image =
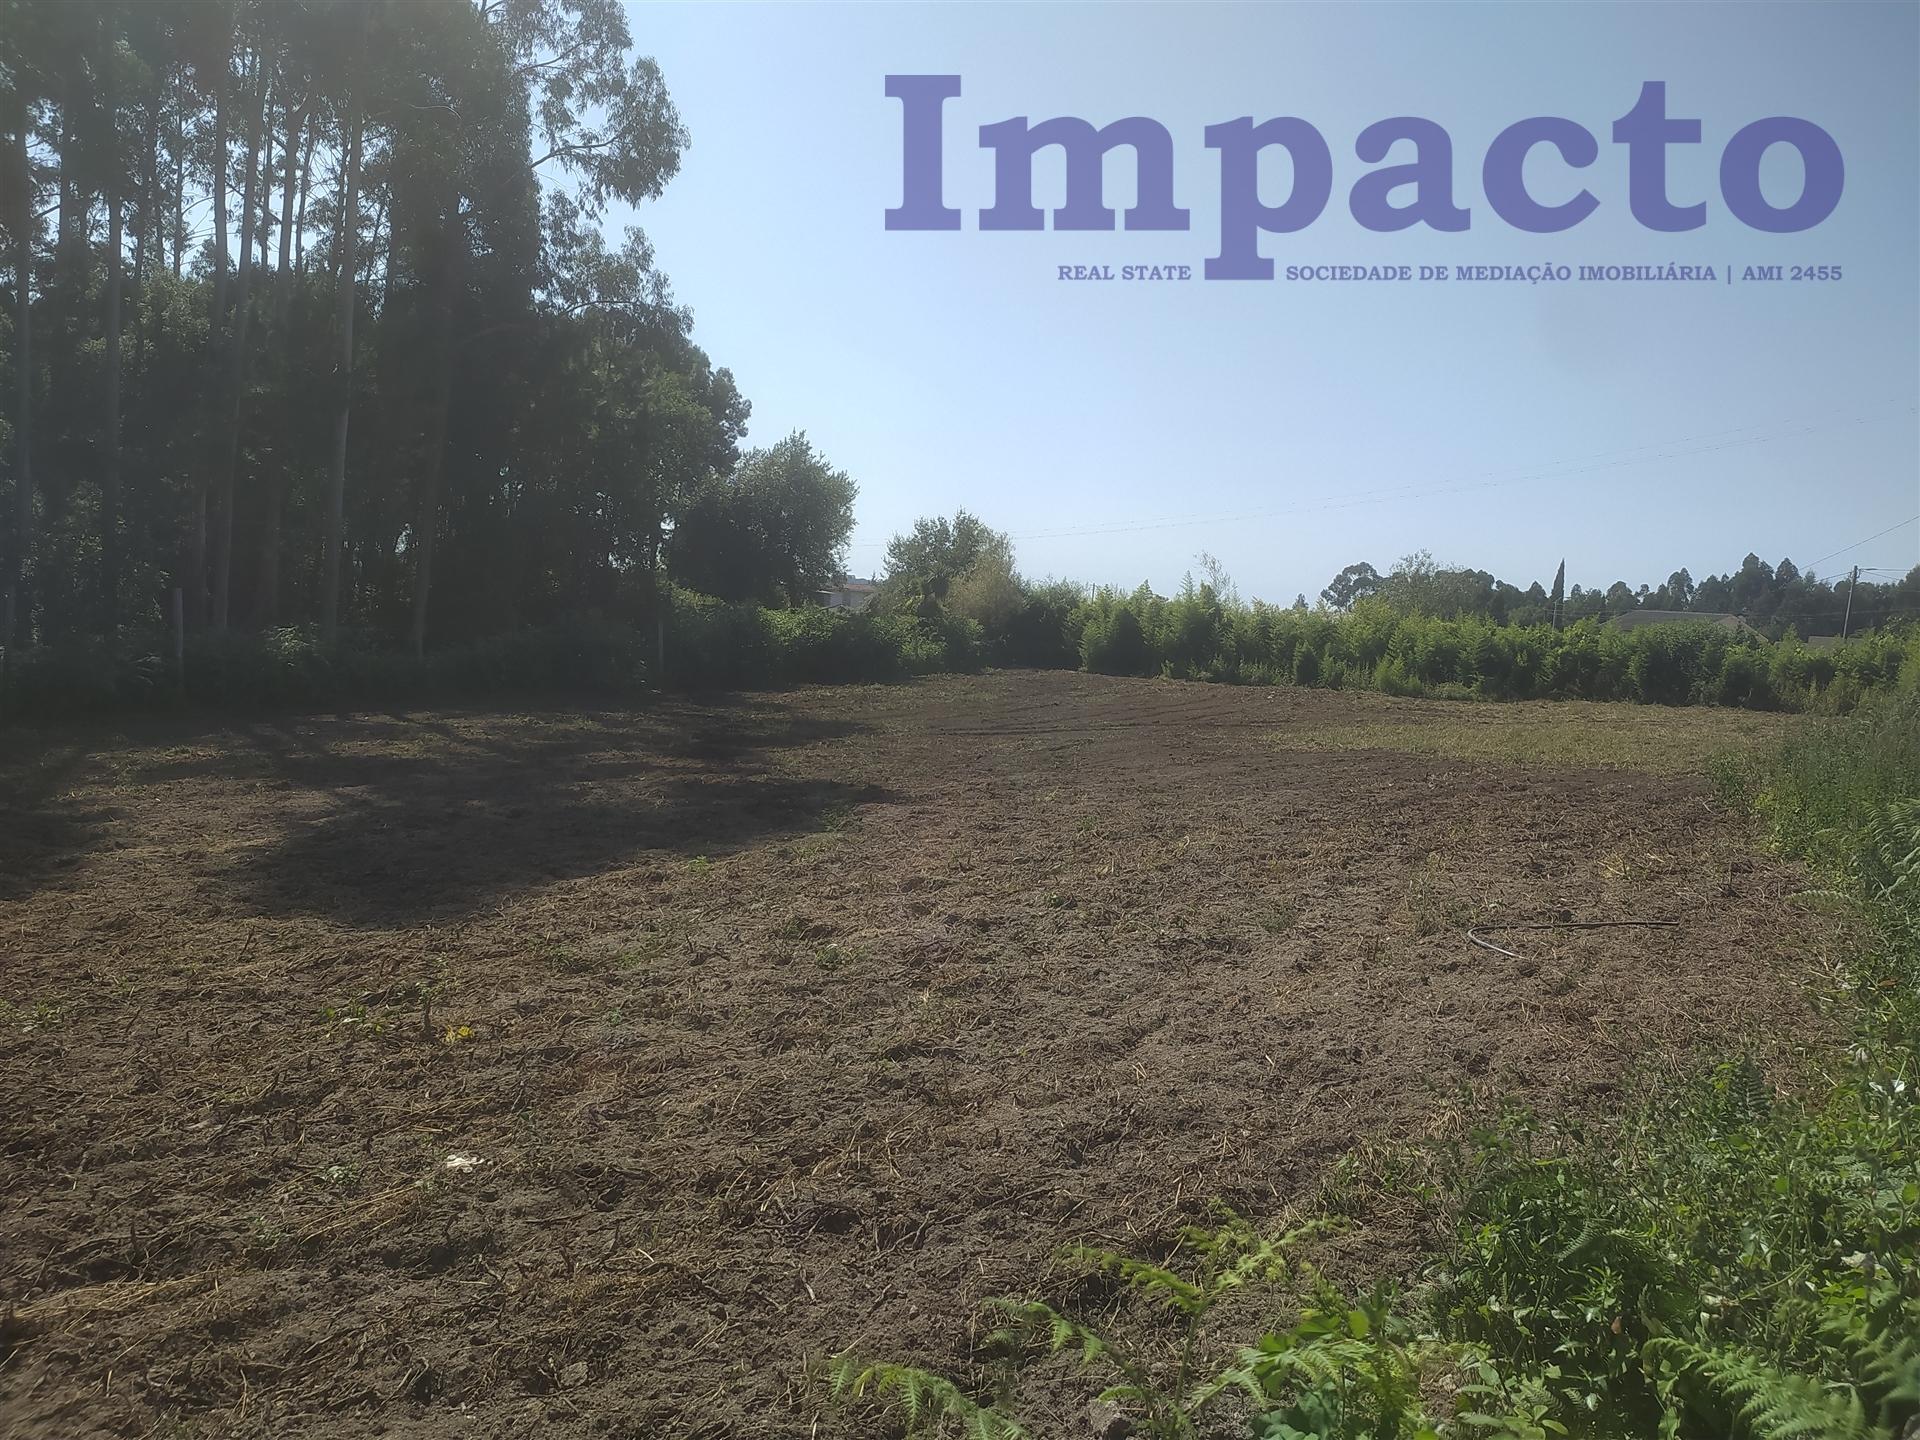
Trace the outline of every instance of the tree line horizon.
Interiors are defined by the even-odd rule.
[[[1696,580],[1684,566],[1657,587],[1618,580],[1603,588],[1566,584],[1565,563],[1560,561],[1550,586],[1535,580],[1525,589],[1472,566],[1443,564],[1425,549],[1404,556],[1385,573],[1364,560],[1344,567],[1316,596],[1319,607],[1343,613],[1374,599],[1402,613],[1440,619],[1481,618],[1500,625],[1561,627],[1643,610],[1736,615],[1772,640],[1790,632],[1803,639],[1837,634],[1848,621],[1855,632],[1920,618],[1920,565],[1891,582],[1856,579],[1850,570],[1830,581],[1803,571],[1788,557],[1772,565],[1750,551],[1738,569]],[[1126,595],[1125,587],[1019,577],[1012,539],[963,507],[951,517],[924,517],[888,542],[876,599],[885,608],[910,608],[925,594],[956,602],[960,613],[991,625],[996,605],[1004,609],[1017,593],[1063,589],[1082,595]],[[1194,558],[1204,590],[1230,605],[1239,603],[1238,588],[1217,559],[1204,552]],[[1287,609],[1313,609],[1302,591]],[[1150,597],[1153,586],[1143,583],[1131,593]]]
[[[1563,561],[1549,587],[1536,580],[1523,590],[1480,569],[1437,565],[1425,551],[1405,557],[1384,576],[1365,561],[1344,568],[1318,596],[1330,608],[1346,610],[1359,600],[1377,595],[1416,611],[1439,616],[1483,615],[1503,624],[1572,624],[1584,619],[1605,620],[1642,610],[1737,616],[1771,639],[1783,638],[1789,631],[1803,639],[1839,635],[1846,626],[1859,631],[1920,616],[1920,564],[1891,582],[1860,579],[1849,569],[1829,580],[1801,571],[1788,556],[1772,565],[1750,551],[1738,569],[1695,580],[1687,566],[1673,572],[1658,587],[1616,580],[1606,587],[1566,586]]]
[[[770,607],[804,605],[842,578],[858,486],[799,433],[748,451],[749,400],[701,347],[643,232],[604,233],[609,206],[657,198],[691,142],[657,65],[637,48],[620,0],[105,0],[89,5],[0,0],[0,394],[0,643],[10,657],[35,650],[141,656],[170,645],[176,620],[190,637],[310,631],[321,644],[425,652],[587,617],[651,628],[683,592]],[[1742,612],[1763,631],[1833,634],[1851,598],[1856,629],[1920,614],[1920,578],[1858,585],[1848,597],[1783,560],[1697,581],[1681,569],[1659,587],[1520,587],[1419,554],[1389,572],[1349,565],[1320,596],[1334,610],[1373,596],[1422,613],[1563,624],[1640,607]],[[1009,540],[963,510],[894,538],[882,607],[930,621],[949,609],[990,629],[1040,586],[1016,575]]]

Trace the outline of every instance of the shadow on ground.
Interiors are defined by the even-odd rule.
[[[85,792],[81,784],[90,754],[78,744],[46,744],[20,756],[8,755],[9,764],[0,773],[0,901],[18,901],[56,880],[94,847],[116,812],[103,795]]]
[[[858,734],[860,723],[795,716],[782,705],[761,701],[735,705],[724,718],[701,706],[676,704],[651,711],[639,727],[631,714],[555,716],[550,737],[529,738],[522,722],[509,738],[469,719],[382,717],[343,726],[304,724],[257,727],[251,733],[251,764],[279,786],[326,795],[327,812],[315,818],[290,817],[280,839],[255,851],[231,876],[249,907],[268,915],[303,913],[358,927],[390,928],[458,918],[532,887],[596,874],[653,851],[681,856],[718,855],[821,829],[855,806],[897,801],[893,790],[773,772],[769,751]]]
[[[870,728],[861,721],[811,714],[766,696],[717,696],[710,699],[658,698],[631,707],[592,703],[529,712],[498,705],[253,718],[187,713],[136,718],[67,733],[13,731],[0,764],[0,900],[19,900],[61,883],[104,843],[118,817],[140,825],[139,804],[124,812],[117,801],[184,784],[201,790],[208,829],[219,830],[220,786],[272,791],[271,840],[250,848],[217,882],[255,914],[307,914],[358,927],[396,927],[460,918],[513,893],[617,867],[650,850],[687,856],[716,855],[822,828],[853,806],[893,802],[891,790],[779,773],[775,752],[857,736]]]

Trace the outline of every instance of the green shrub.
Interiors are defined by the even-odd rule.
[[[1804,859],[1868,923],[1851,971],[1859,1032],[1825,1089],[1780,1095],[1750,1060],[1725,1061],[1698,1082],[1658,1095],[1619,1134],[1534,1155],[1544,1137],[1522,1124],[1477,1151],[1461,1244],[1435,1294],[1441,1333],[1483,1342],[1504,1364],[1528,1367],[1549,1380],[1562,1419],[1588,1415],[1594,1434],[1896,1436],[1920,1414],[1920,908],[1920,695],[1883,696],[1847,721],[1809,722],[1769,758],[1716,763],[1715,790],[1757,810],[1776,848]]]
[[[9,652],[0,668],[0,718],[62,719],[94,712],[137,706],[172,692],[169,670],[157,656],[121,655],[99,649],[40,649]]]
[[[1064,669],[1077,668],[1081,662],[1081,633],[1078,613],[1086,597],[1082,588],[1068,583],[1060,582],[1029,588],[1020,606],[1005,620],[1000,628],[987,631],[986,642],[991,659],[1000,665]]]
[[[1295,654],[1293,669],[1293,684],[1304,687],[1312,687],[1321,684],[1323,670],[1320,651],[1309,645],[1299,647]]]
[[[675,683],[701,688],[774,686],[802,683],[879,682],[932,673],[978,669],[984,646],[980,625],[947,612],[935,602],[912,615],[846,611],[815,606],[791,610],[768,610],[752,605],[728,604],[676,591],[667,635],[667,669]]]
[[[350,636],[329,647],[309,628],[287,628],[259,633],[231,632],[194,635],[185,644],[181,676],[157,656],[113,655],[95,652],[34,651],[10,660],[0,706],[6,717],[30,721],[176,701],[236,708],[294,708],[357,702],[418,700],[449,696],[561,693],[627,693],[643,687],[648,680],[652,647],[647,636],[631,627],[584,619],[536,629],[523,629],[432,652],[424,660],[371,646],[364,638]]]
[[[1807,857],[1833,874],[1851,875],[1864,844],[1863,827],[1888,805],[1920,794],[1920,694],[1905,691],[1877,698],[1850,721],[1806,722],[1745,779],[1754,809],[1768,826],[1773,844],[1785,852]]]
[[[1062,622],[1054,610],[1029,622],[1049,638],[1034,645],[990,638],[991,653],[1009,663],[1067,663],[1070,638],[1077,633],[1079,662],[1088,672],[1331,688],[1371,688],[1393,694],[1511,699],[1566,698],[1679,705],[1716,704],[1763,710],[1802,709],[1844,715],[1868,698],[1903,688],[1920,692],[1920,627],[1877,632],[1816,654],[1791,637],[1775,644],[1707,623],[1655,625],[1621,633],[1589,618],[1559,632],[1547,626],[1502,625],[1482,617],[1447,619],[1401,613],[1375,597],[1342,614],[1241,604],[1189,579],[1170,601],[1143,587],[1131,593],[1096,589]]]
[[[1122,602],[1104,613],[1096,612],[1089,616],[1083,629],[1082,642],[1083,663],[1088,672],[1118,675],[1140,676],[1148,673],[1153,660],[1140,619],[1129,602]]]

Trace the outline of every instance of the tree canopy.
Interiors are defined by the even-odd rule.
[[[689,588],[728,600],[790,606],[831,584],[838,575],[857,489],[847,473],[832,468],[798,432],[770,448],[746,455],[731,476],[709,481],[683,507],[669,545],[668,568],[674,579]]]
[[[991,568],[1012,574],[1012,546],[1008,535],[994,530],[964,508],[958,508],[951,519],[941,516],[919,518],[909,532],[893,536],[887,547],[882,597],[892,603],[906,603],[923,593],[936,598],[944,597],[952,584],[986,561]]]
[[[728,573],[739,594],[791,595],[830,574],[851,524],[852,483],[797,437],[739,462],[749,407],[729,372],[708,359],[643,233],[605,234],[608,206],[654,199],[677,172],[688,137],[658,65],[637,50],[620,0],[99,0],[0,0],[5,259],[0,326],[3,644],[133,643],[164,628],[176,586],[189,628],[223,630],[306,622],[424,646],[588,611],[641,619],[653,609],[667,547],[688,574]]]
[[[1551,593],[1536,581],[1523,590],[1482,570],[1442,566],[1425,551],[1406,556],[1383,578],[1365,562],[1345,567],[1320,595],[1330,609],[1345,610],[1376,594],[1401,613],[1446,619],[1476,616],[1513,624],[1570,624],[1583,619],[1606,619],[1638,609],[1740,614],[1753,628],[1776,638],[1792,632],[1802,637],[1838,634],[1844,626],[1856,631],[1920,616],[1920,567],[1902,576],[1854,579],[1849,571],[1838,571],[1828,580],[1803,572],[1788,558],[1773,566],[1749,553],[1739,570],[1696,582],[1685,567],[1675,572],[1659,587],[1616,581],[1605,587],[1565,586],[1564,563],[1556,572]]]

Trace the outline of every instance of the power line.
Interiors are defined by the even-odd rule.
[[[1832,552],[1809,563],[1806,569],[1810,570],[1825,561],[1859,548],[1920,520],[1920,513],[1901,521],[1876,534]]]

